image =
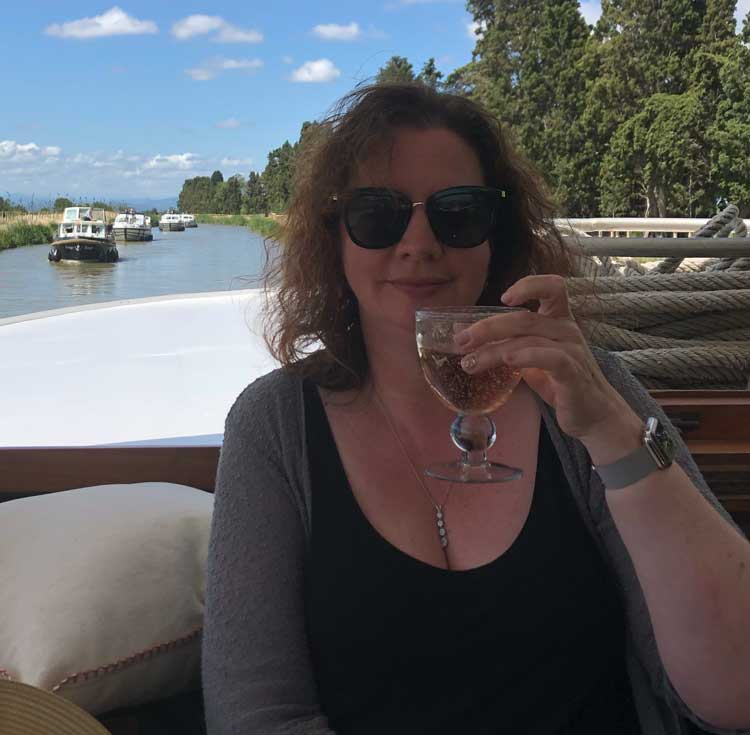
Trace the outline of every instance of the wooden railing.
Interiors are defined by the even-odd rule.
[[[173,482],[213,491],[220,447],[150,447],[53,448],[0,448],[0,501],[91,485],[153,481]],[[681,433],[709,486],[738,524],[750,537],[750,391],[653,391],[653,395]]]

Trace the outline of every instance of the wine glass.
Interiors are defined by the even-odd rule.
[[[526,310],[521,307],[470,306],[422,308],[416,311],[416,339],[420,363],[427,382],[441,400],[458,414],[450,428],[451,438],[461,452],[459,459],[455,461],[428,465],[424,473],[432,478],[461,483],[495,483],[515,480],[522,476],[522,470],[487,460],[487,452],[496,440],[496,426],[490,414],[506,402],[521,379],[521,370],[504,365],[499,365],[477,374],[467,374],[460,365],[464,354],[458,351],[454,341],[455,334],[482,319],[499,314]]]

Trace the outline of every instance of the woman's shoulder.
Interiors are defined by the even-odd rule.
[[[302,378],[287,369],[279,368],[258,378],[248,385],[237,397],[228,414],[225,430],[229,431],[238,425],[255,424],[273,424],[286,423],[297,419],[301,408]]]

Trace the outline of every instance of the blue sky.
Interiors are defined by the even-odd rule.
[[[236,0],[170,2],[135,0],[66,3],[29,1],[5,4],[0,32],[0,63],[4,71],[0,132],[0,196],[12,191],[35,196],[167,197],[177,195],[185,178],[221,170],[225,176],[264,169],[268,152],[287,140],[296,141],[302,121],[320,118],[335,101],[361,81],[373,76],[392,55],[406,56],[418,70],[431,55],[445,74],[470,60],[474,38],[463,0],[379,0],[356,4],[335,0],[317,2]],[[583,14],[592,24],[599,15],[599,1],[582,3]],[[750,0],[739,0],[746,13]]]

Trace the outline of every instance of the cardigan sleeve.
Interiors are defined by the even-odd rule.
[[[304,608],[304,560],[306,545],[305,526],[284,456],[282,441],[294,441],[293,437],[281,436],[280,422],[274,420],[273,380],[259,379],[242,393],[228,415],[216,482],[215,504],[207,568],[206,604],[202,667],[206,719],[208,735],[334,735],[320,710],[306,636]]]
[[[685,472],[706,502],[738,533],[744,538],[744,534],[718,500],[707,484],[679,433],[673,426],[659,404],[632,374],[614,353],[605,354],[602,350],[593,350],[598,360],[608,366],[606,373],[608,379],[638,415],[644,420],[650,416],[655,416],[668,428],[676,444],[675,460]],[[619,568],[627,567],[629,573],[624,575],[626,596],[638,611],[638,620],[633,626],[642,660],[650,674],[656,689],[674,711],[700,728],[699,732],[721,735],[750,735],[750,730],[721,729],[707,723],[694,712],[682,699],[672,684],[658,654],[652,628],[645,601],[627,553],[618,537],[620,552]],[[592,470],[591,483],[601,484],[597,474]],[[613,532],[613,525],[609,516],[606,523]],[[603,486],[599,494],[603,496]]]

